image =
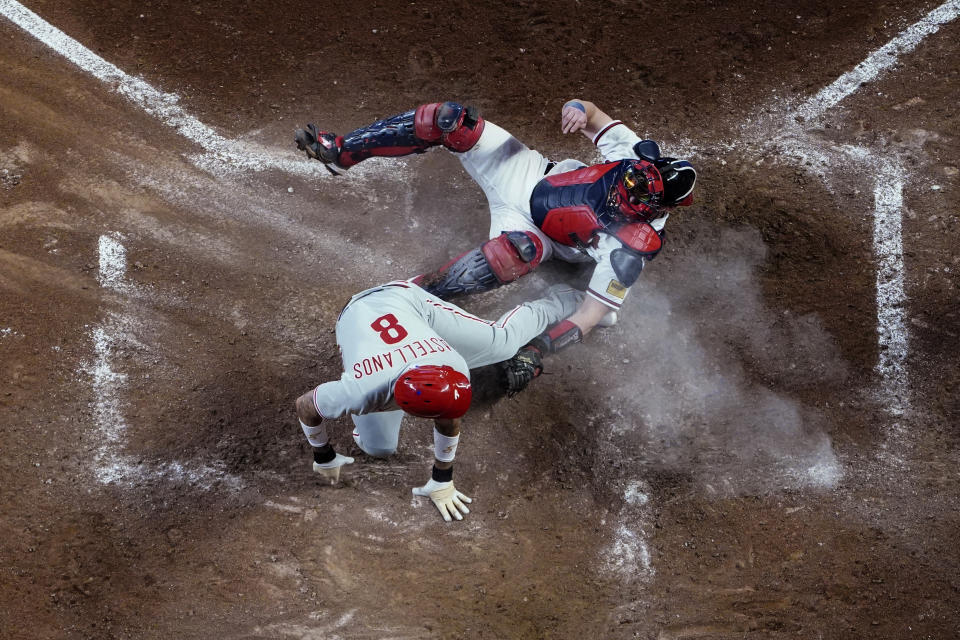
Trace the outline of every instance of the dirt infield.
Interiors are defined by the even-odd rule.
[[[952,0],[936,30],[911,30],[939,7],[936,3],[830,2],[552,2],[294,3],[29,0],[26,6],[89,53],[156,88],[159,98],[119,76],[71,63],[31,32],[0,14],[0,496],[0,638],[951,638],[960,636],[960,432],[960,115],[960,8]],[[586,138],[560,134],[559,108],[571,96],[587,99],[699,168],[697,204],[670,218],[664,251],[644,271],[615,327],[598,331],[548,362],[548,373],[517,397],[503,397],[488,369],[475,372],[476,395],[457,453],[457,486],[475,500],[464,522],[447,524],[409,489],[427,480],[433,450],[428,421],[409,421],[394,459],[372,460],[352,445],[349,419],[332,423],[339,450],[358,458],[339,489],[319,486],[293,412],[294,397],[341,372],[332,327],[349,295],[375,284],[419,273],[485,240],[489,220],[482,193],[448,152],[367,161],[339,179],[300,158],[292,142],[294,127],[310,121],[341,132],[428,101],[461,100],[554,159],[596,157]],[[587,270],[549,262],[517,283],[462,303],[488,318],[562,280],[586,285]]]

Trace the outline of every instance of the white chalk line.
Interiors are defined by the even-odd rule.
[[[873,80],[896,63],[899,56],[913,51],[924,38],[937,32],[941,26],[950,22],[960,16],[960,0],[948,0],[902,32],[896,37],[872,53],[852,70],[838,77],[833,83],[799,106],[795,113],[807,120],[816,118],[854,92],[863,84]]]
[[[97,280],[101,287],[118,290],[122,288],[124,284],[123,280],[127,265],[125,247],[120,243],[118,238],[108,235],[101,235],[98,240],[98,271]]]
[[[130,76],[93,53],[15,1],[0,0],[0,13],[81,68],[98,78],[163,122],[202,147],[207,154],[193,159],[197,165],[211,171],[226,166],[255,171],[278,169],[292,174],[314,176],[322,170],[315,164],[290,160],[251,145],[228,140],[184,111],[178,104],[179,97],[174,94],[162,93],[140,79]],[[877,278],[878,327],[881,354],[878,369],[883,377],[885,390],[895,398],[902,398],[907,383],[905,365],[907,351],[903,304],[905,297],[903,286],[902,241],[899,226],[902,215],[902,185],[878,180],[875,190],[874,245],[880,265]],[[895,63],[899,55],[912,51],[923,39],[960,14],[960,0],[952,0],[940,6],[869,56],[856,67],[800,106],[794,114],[809,120],[819,116]],[[104,391],[111,391],[117,380],[108,366],[100,383]],[[797,138],[801,152],[818,147],[805,131],[803,136]],[[111,403],[108,398],[104,403],[105,415],[116,417]],[[625,530],[621,540],[630,541],[630,530]],[[902,402],[892,404],[893,411],[902,410]]]
[[[901,452],[908,446],[911,433],[902,420],[910,409],[909,377],[906,368],[909,339],[906,322],[903,254],[901,249],[902,241],[903,179],[900,167],[891,161],[883,164],[877,175],[886,177],[885,181],[878,180],[875,190],[874,243],[878,264],[876,279],[878,314],[878,338],[879,354],[877,370],[884,383],[880,391],[882,400],[893,418],[883,447],[884,457],[892,466],[903,468],[905,464],[904,456]]]
[[[888,440],[900,441],[904,435],[898,419],[909,405],[909,381],[906,368],[908,333],[906,326],[902,233],[903,189],[904,171],[898,160],[874,156],[869,149],[849,146],[825,150],[823,141],[797,123],[798,114],[807,124],[897,63],[898,56],[913,51],[923,39],[960,15],[960,0],[951,0],[936,8],[827,87],[802,104],[793,112],[782,114],[772,124],[773,136],[768,128],[736,143],[717,146],[731,152],[746,143],[747,149],[757,152],[781,151],[798,158],[803,169],[817,171],[839,163],[833,161],[839,156],[856,161],[862,168],[875,169],[873,228],[873,246],[878,265],[876,278],[877,324],[879,355],[876,369],[881,379],[881,394],[888,410],[896,419]],[[606,569],[622,575],[652,576],[654,573],[641,524],[638,530],[631,530],[624,521],[617,528]],[[820,464],[809,468],[805,479],[818,487],[834,487],[843,474],[836,464]],[[697,155],[697,148],[688,144],[690,156]],[[894,462],[898,460],[897,454],[887,451]],[[893,441],[884,446],[888,451]],[[825,171],[819,174],[826,181]]]
[[[888,405],[895,415],[902,415],[908,407],[909,396],[900,390],[906,388],[908,380],[905,364],[908,353],[908,332],[906,326],[905,309],[906,297],[904,285],[905,270],[903,262],[902,243],[903,180],[898,169],[892,167],[892,163],[884,163],[874,190],[875,203],[873,241],[878,264],[876,280],[878,315],[878,340],[880,348],[877,369],[881,376],[891,384],[887,385]]]
[[[93,345],[94,362],[81,366],[81,372],[90,377],[95,398],[93,412],[100,443],[94,454],[94,478],[102,484],[122,484],[128,486],[142,483],[146,480],[164,480],[184,483],[205,490],[217,485],[225,485],[234,490],[243,488],[243,480],[207,464],[192,465],[172,460],[155,466],[132,462],[131,458],[120,453],[128,426],[124,414],[123,393],[127,375],[115,369],[113,361],[118,350],[128,344],[133,344],[132,331],[136,323],[130,316],[122,313],[110,313],[106,319],[92,327],[90,334]],[[125,279],[127,262],[126,251],[118,234],[100,236],[98,240],[98,281],[102,288],[120,293],[131,291],[131,286]]]
[[[649,487],[644,481],[631,481],[623,491],[623,505],[618,515],[619,524],[615,527],[614,540],[600,553],[606,572],[619,576],[624,581],[647,582],[656,575],[647,541],[648,531],[652,526],[653,519],[649,496]]]
[[[204,149],[205,155],[191,157],[199,166],[213,172],[227,168],[252,171],[278,170],[301,176],[316,176],[326,172],[319,163],[296,158],[292,153],[282,154],[250,143],[227,139],[179,107],[179,95],[159,91],[140,78],[131,76],[86,48],[74,39],[48,23],[15,0],[0,0],[0,13],[12,22],[65,58],[141,108],[146,112]]]

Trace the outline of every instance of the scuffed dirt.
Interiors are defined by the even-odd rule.
[[[587,98],[676,154],[689,155],[701,172],[697,206],[671,218],[664,252],[642,274],[617,325],[562,353],[526,393],[505,399],[483,369],[457,458],[457,487],[475,499],[466,521],[447,525],[409,490],[426,479],[432,455],[429,422],[407,422],[396,457],[382,462],[357,454],[346,419],[331,427],[339,449],[358,458],[337,490],[318,485],[291,407],[297,394],[340,373],[333,324],[348,296],[371,285],[420,272],[484,240],[489,222],[481,193],[447,152],[365,163],[345,178],[201,170],[191,162],[198,148],[0,17],[0,443],[0,637],[9,638],[947,638],[959,635],[958,479],[960,222],[958,212],[960,21],[945,25],[886,73],[801,130],[808,144],[834,160],[828,167],[767,144],[800,125],[779,118],[937,6],[811,2],[780,6],[741,2],[384,3],[34,1],[27,6],[111,63],[181,98],[183,108],[225,136],[295,156],[292,129],[310,120],[341,132],[423,102],[451,98],[478,105],[486,116],[555,159],[595,157],[585,138],[560,134],[559,105],[572,96]],[[899,161],[903,177],[903,233],[908,355],[898,414],[878,371],[873,165],[835,162],[844,144]],[[588,273],[569,264],[546,264],[522,281],[463,303],[490,318],[560,279],[584,284]]]

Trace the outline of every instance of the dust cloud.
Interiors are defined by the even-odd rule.
[[[832,487],[842,474],[824,426],[818,391],[842,382],[847,372],[833,339],[813,316],[774,311],[764,304],[761,287],[765,247],[756,229],[734,230],[705,226],[688,245],[652,263],[632,290],[618,326],[603,337],[605,357],[585,374],[600,380],[615,380],[599,409],[609,414],[611,442],[622,450],[640,450],[641,464],[687,475],[710,493],[741,494],[800,487]]]

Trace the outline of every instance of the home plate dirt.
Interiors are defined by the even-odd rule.
[[[0,620],[0,638],[39,638],[950,638],[960,635],[960,453],[960,206],[959,2],[728,3],[528,2],[302,3],[0,1]],[[410,493],[427,479],[434,451],[429,420],[406,421],[395,457],[373,460],[353,444],[349,419],[329,423],[338,451],[355,457],[337,488],[321,486],[294,412],[295,397],[342,371],[332,328],[350,295],[376,284],[419,274],[486,240],[489,216],[483,193],[445,149],[403,159],[372,159],[335,178],[297,151],[293,131],[309,121],[340,133],[426,102],[462,101],[552,159],[599,160],[586,138],[560,132],[560,107],[572,97],[588,100],[699,170],[696,203],[670,217],[662,253],[643,270],[616,323],[546,361],[547,371],[518,396],[504,396],[490,367],[474,371],[474,402],[464,421],[457,459],[457,488],[475,499],[463,522],[444,523],[431,503]],[[591,270],[551,260],[519,282],[457,302],[480,317],[492,317],[560,281],[584,288]]]

